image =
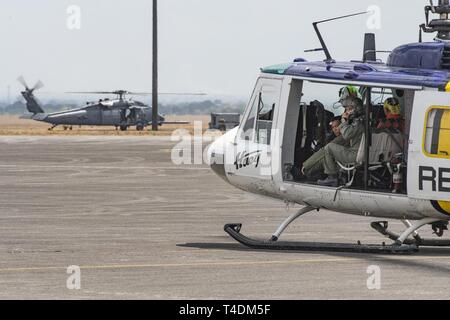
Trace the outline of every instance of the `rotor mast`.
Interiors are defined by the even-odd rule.
[[[123,90],[119,90],[115,92],[117,94],[120,101],[123,101],[124,99],[125,94],[127,94],[127,91]]]

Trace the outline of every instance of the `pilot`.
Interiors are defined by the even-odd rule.
[[[323,173],[324,169],[324,162],[325,152],[324,148],[322,148],[316,152],[309,158],[303,163],[302,174],[310,180],[312,180],[316,177]],[[332,135],[328,138],[327,143],[333,143],[341,145],[345,145],[347,142],[342,138],[340,130],[340,126],[341,122],[339,119],[335,119],[330,123],[332,132]]]
[[[377,129],[395,129],[401,132],[404,132],[404,121],[401,115],[401,107],[398,99],[393,97],[385,100],[384,105],[384,112],[386,116],[386,120],[380,120],[377,126]]]
[[[347,144],[345,145],[341,145],[333,143],[328,144],[324,149],[324,171],[328,178],[316,181],[319,185],[336,187],[339,185],[337,161],[341,163],[354,163],[356,160],[361,141],[365,130],[364,119],[364,113],[363,102],[358,96],[357,88],[351,87],[347,87],[340,90],[341,96],[339,102],[344,106],[346,110],[342,116],[342,122],[339,127],[342,138]]]

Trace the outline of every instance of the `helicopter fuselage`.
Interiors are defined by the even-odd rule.
[[[55,126],[61,125],[64,126],[112,126],[124,128],[135,126],[140,129],[152,123],[152,108],[142,106],[124,107],[120,101],[105,101],[97,103],[90,104],[85,107],[49,114],[36,114],[32,119],[49,123]],[[165,121],[164,117],[160,115],[159,118],[159,124],[161,124]]]
[[[379,63],[345,62],[307,62],[300,59],[293,63],[271,67],[262,70],[239,127],[230,131],[212,144],[209,150],[210,164],[213,171],[230,184],[244,191],[279,199],[285,202],[303,205],[319,209],[323,208],[343,213],[381,218],[418,220],[428,218],[450,221],[450,140],[447,132],[450,127],[450,70],[440,70],[403,68]],[[383,99],[392,95],[400,99],[406,123],[405,132],[397,135],[400,139],[401,171],[393,181],[393,173],[388,171],[391,159],[379,159],[375,162],[344,164],[348,168],[354,166],[354,170],[342,170],[341,175],[348,178],[352,175],[355,182],[344,184],[337,188],[321,186],[292,176],[292,167],[301,170],[303,161],[312,154],[310,150],[311,144],[317,144],[313,129],[324,125],[311,116],[312,100],[327,100],[328,88],[337,94],[337,88],[348,85],[357,86],[363,92],[370,119],[374,121],[375,107],[383,101],[375,101],[376,92]],[[365,126],[372,139],[372,146],[359,148],[364,160],[372,156],[377,139],[376,134],[385,134],[389,141],[389,133],[378,133],[368,120]],[[401,191],[392,189],[393,182],[400,184]],[[391,180],[384,184],[379,181],[385,178]],[[392,142],[390,148],[397,149]]]

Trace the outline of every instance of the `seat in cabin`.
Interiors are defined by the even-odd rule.
[[[388,162],[390,162],[395,155],[402,153],[403,137],[401,133],[397,133],[387,130],[381,130],[383,131],[372,133],[372,142],[369,154],[369,171],[372,172],[382,167]],[[365,144],[366,142],[365,135],[363,135],[355,163],[351,163],[345,164],[337,162],[342,172],[347,173],[348,183],[345,185],[348,187],[352,185],[355,177],[356,170],[364,164],[365,152]]]

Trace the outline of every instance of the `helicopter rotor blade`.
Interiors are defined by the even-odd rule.
[[[179,93],[163,92],[159,92],[158,95],[166,95],[183,96],[205,96],[208,94],[204,93]],[[139,95],[143,96],[152,95],[152,93],[143,93],[135,92],[131,92],[127,94],[134,95]]]
[[[80,92],[65,92],[68,94],[117,94],[132,95],[136,95],[143,96],[152,95],[152,93],[150,92],[129,92],[124,90],[122,91],[100,91]],[[208,94],[204,93],[180,93],[160,92],[162,93],[158,93],[158,95],[171,95],[190,96],[204,96]]]
[[[27,90],[29,90],[29,88],[23,76],[19,76],[17,79],[17,81],[21,83],[25,88]]]
[[[32,92],[36,90],[38,90],[44,87],[44,85],[42,81],[40,79],[31,90]]]
[[[115,94],[115,92],[101,91],[93,91],[91,92],[66,92],[64,93],[71,94]]]
[[[183,93],[165,92],[161,92],[157,94],[162,95],[176,95],[193,96],[204,96],[208,94],[204,93]]]

